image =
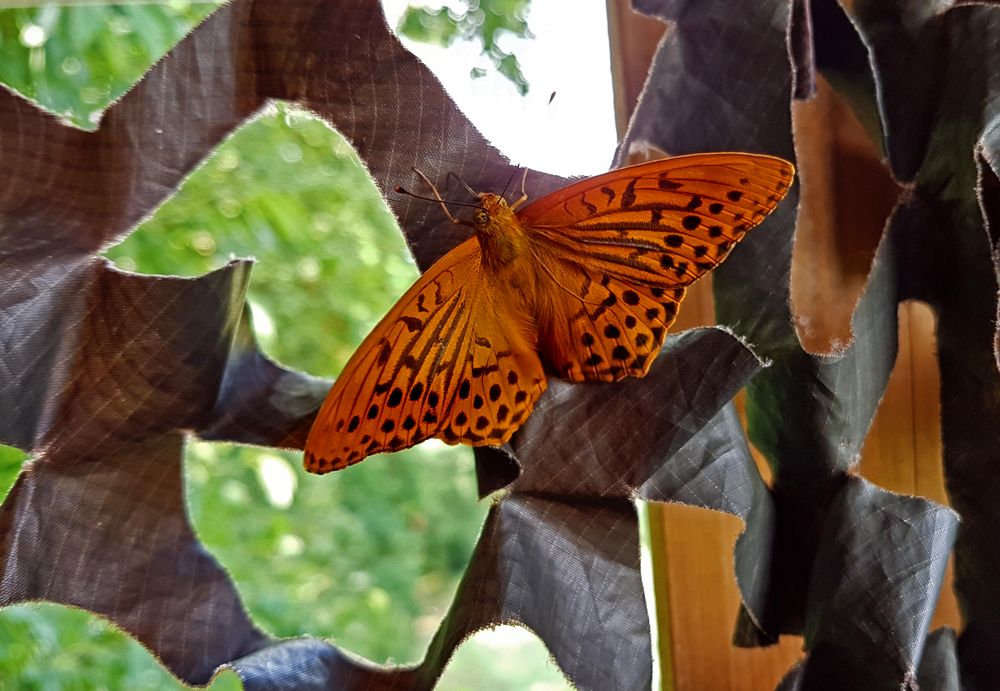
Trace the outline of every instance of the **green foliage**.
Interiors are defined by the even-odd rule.
[[[112,626],[81,610],[50,604],[37,603],[5,608],[0,619],[0,691],[82,691],[98,688],[125,689],[187,689],[155,661],[151,653]],[[234,672],[227,672],[218,676],[208,688],[212,691],[236,691],[242,687]]]
[[[183,36],[220,3],[216,2],[191,3],[184,0],[173,0],[164,4],[100,5],[72,7],[44,6],[37,8],[0,11],[0,62],[3,82],[81,127],[92,127],[105,105],[125,92],[153,62],[159,59]]]
[[[283,363],[323,376],[334,376],[370,329],[419,274],[388,210],[348,144],[321,121],[293,109],[279,107],[235,133],[185,183],[183,189],[123,243],[106,254],[121,267],[151,273],[196,275],[224,265],[232,256],[257,258],[249,295],[254,308],[256,328],[264,349]]]
[[[26,455],[18,449],[6,446],[0,445],[0,500],[5,497],[16,478],[26,457]]]
[[[423,7],[409,6],[400,19],[397,29],[400,34],[417,41],[449,46],[457,40],[476,40],[482,44],[482,53],[490,59],[497,71],[511,81],[522,95],[528,93],[529,85],[515,55],[503,49],[500,45],[503,35],[508,34],[523,38],[530,38],[531,34],[526,19],[527,11],[530,0],[463,0],[464,10],[458,11],[445,7],[434,9]],[[484,76],[486,71],[474,66],[469,75],[474,78]]]

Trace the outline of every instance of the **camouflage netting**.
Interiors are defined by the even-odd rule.
[[[733,513],[747,524],[734,555],[744,606],[735,632],[738,645],[766,645],[785,632],[804,632],[808,654],[782,683],[782,688],[992,688],[1000,670],[999,504],[993,497],[992,457],[1000,448],[1000,375],[995,352],[1000,176],[1000,9],[985,3],[858,0],[850,20],[833,1],[635,0],[640,9],[670,22],[619,156],[649,143],[671,153],[741,149],[793,158],[790,99],[809,97],[817,69],[881,120],[880,144],[905,191],[886,228],[852,322],[854,341],[836,358],[805,353],[792,326],[788,291],[798,188],[715,275],[718,317],[755,348],[717,328],[674,336],[647,378],[612,386],[553,385],[509,449],[476,454],[482,492],[509,485],[490,515],[454,601],[420,666],[380,669],[317,639],[274,640],[253,626],[229,578],[196,539],[185,517],[180,471],[183,436],[300,448],[327,384],[264,359],[256,347],[244,300],[251,264],[240,260],[201,278],[176,279],[124,273],[97,256],[159,205],[221,140],[274,98],[297,102],[327,120],[354,144],[382,191],[413,183],[412,165],[437,180],[454,171],[476,189],[502,189],[512,169],[459,112],[432,75],[390,35],[376,1],[236,0],[215,12],[107,112],[96,133],[76,131],[6,89],[0,92],[0,440],[33,454],[0,510],[0,605],[40,599],[70,604],[104,615],[149,647],[173,673],[190,684],[205,684],[221,666],[235,669],[248,688],[425,688],[432,685],[455,648],[472,631],[501,622],[520,621],[541,637],[567,676],[583,689],[644,688],[651,682],[650,632],[642,593],[634,499],[681,502]],[[892,494],[851,473],[896,358],[898,302],[923,299],[937,311],[945,475],[955,513],[929,500]],[[390,204],[424,268],[462,237],[435,207],[390,195]],[[952,549],[965,630],[926,633]],[[761,480],[729,399],[747,383],[750,435],[773,468],[773,488]],[[536,196],[564,181],[533,172]]]

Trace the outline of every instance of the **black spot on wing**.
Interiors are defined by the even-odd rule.
[[[637,199],[635,189],[638,179],[634,177],[627,185],[621,196],[621,208],[628,208],[634,205]]]
[[[409,332],[416,332],[421,330],[424,326],[424,322],[417,318],[404,315],[400,317],[400,321],[404,324]]]
[[[376,359],[376,363],[379,367],[383,367],[388,361],[392,351],[391,345],[387,339],[384,338],[379,341],[379,350]]]
[[[392,391],[387,401],[387,405],[392,408],[397,407],[401,403],[403,398],[403,392],[399,387],[395,387]]]
[[[660,174],[657,184],[659,189],[667,191],[673,191],[681,188],[683,184],[667,179],[668,173],[665,172]]]

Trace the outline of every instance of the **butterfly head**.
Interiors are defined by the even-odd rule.
[[[479,193],[480,206],[473,212],[473,227],[479,238],[488,264],[497,267],[508,264],[522,254],[527,243],[526,234],[513,209],[501,195],[490,193]]]
[[[513,211],[509,204],[502,196],[491,193],[479,193],[480,207],[474,212],[473,220],[477,230],[485,230],[492,224],[498,224],[505,225],[508,219],[513,216]]]

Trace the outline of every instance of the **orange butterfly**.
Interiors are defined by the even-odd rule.
[[[719,264],[748,230],[762,221],[785,195],[794,177],[793,165],[779,158],[741,153],[709,153],[674,157],[627,167],[579,181],[523,206],[526,196],[510,204],[500,195],[482,192],[471,223],[449,218],[476,231],[425,272],[365,339],[332,387],[312,427],[305,449],[305,467],[316,474],[341,469],[375,453],[405,449],[434,436],[450,444],[502,445],[526,419],[546,387],[548,375],[575,381],[611,382],[646,373],[662,345],[687,286]]]

